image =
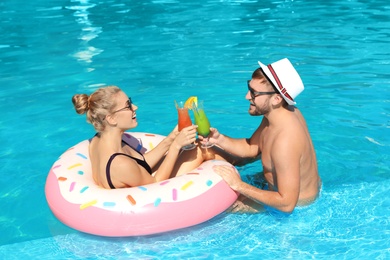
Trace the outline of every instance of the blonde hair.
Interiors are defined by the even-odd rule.
[[[87,122],[92,124],[96,131],[99,132],[104,131],[105,126],[104,118],[117,106],[115,99],[113,97],[122,90],[116,86],[107,86],[97,90],[93,93],[88,96],[87,94],[75,94],[72,98],[72,102],[78,114],[87,114]]]

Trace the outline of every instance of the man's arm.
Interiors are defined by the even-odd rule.
[[[302,152],[302,148],[298,137],[293,138],[294,135],[279,137],[275,142],[271,150],[271,159],[273,164],[273,168],[276,178],[274,185],[277,187],[277,200],[270,203],[269,205],[285,212],[292,212],[298,202],[300,190],[300,160]]]
[[[261,132],[264,127],[262,122],[256,130],[249,139],[247,138],[232,138],[228,136],[222,134],[215,128],[210,128],[211,132],[208,138],[209,142],[218,146],[227,152],[235,156],[245,158],[254,157],[258,156],[261,152],[260,147],[260,136]],[[207,139],[200,136],[198,136],[202,143]]]
[[[244,182],[236,175],[234,170],[228,167],[231,166],[215,166],[216,173],[220,175],[229,185],[232,189],[238,192],[244,196],[260,204],[267,205],[271,207],[275,208],[281,211],[291,213],[295,207],[296,201],[293,194],[300,192],[294,192],[294,189],[289,189],[291,190],[289,193],[288,189],[282,188],[283,192],[279,191],[270,191],[261,189]],[[293,196],[289,196],[290,193]]]
[[[270,206],[284,212],[292,212],[296,205],[299,197],[300,185],[300,152],[298,140],[280,137],[273,145],[271,152],[271,159],[274,166],[273,170],[276,176],[273,185],[277,187],[276,191],[263,190],[242,181],[230,166],[215,166],[214,169],[228,184],[234,190],[258,203]]]

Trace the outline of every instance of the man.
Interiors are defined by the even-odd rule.
[[[292,212],[297,205],[305,205],[314,201],[318,195],[321,184],[321,180],[318,173],[315,151],[305,120],[300,111],[296,108],[294,99],[303,91],[304,87],[301,78],[289,60],[285,58],[266,66],[259,62],[260,67],[253,72],[252,79],[248,81],[248,92],[245,97],[250,103],[249,114],[253,116],[264,116],[259,126],[250,139],[234,139],[220,133],[213,127],[208,140],[234,156],[245,158],[260,156],[262,162],[265,182],[265,189],[258,188],[242,181],[232,168],[227,166],[218,166],[214,169],[233,189],[241,194],[231,211],[242,211],[257,212],[265,205],[287,213]],[[206,140],[201,138],[202,143]]]

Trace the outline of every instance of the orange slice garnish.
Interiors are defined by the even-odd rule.
[[[191,109],[193,108],[193,104],[195,104],[196,107],[198,103],[198,99],[197,96],[192,96],[190,97],[186,100],[186,101],[184,105],[186,108]]]

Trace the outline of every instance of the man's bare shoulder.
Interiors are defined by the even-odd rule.
[[[283,122],[280,126],[277,131],[274,132],[273,140],[274,140],[273,144],[273,148],[279,150],[279,153],[281,150],[288,151],[293,151],[298,152],[302,147],[306,140],[306,128],[297,117],[294,116]]]

